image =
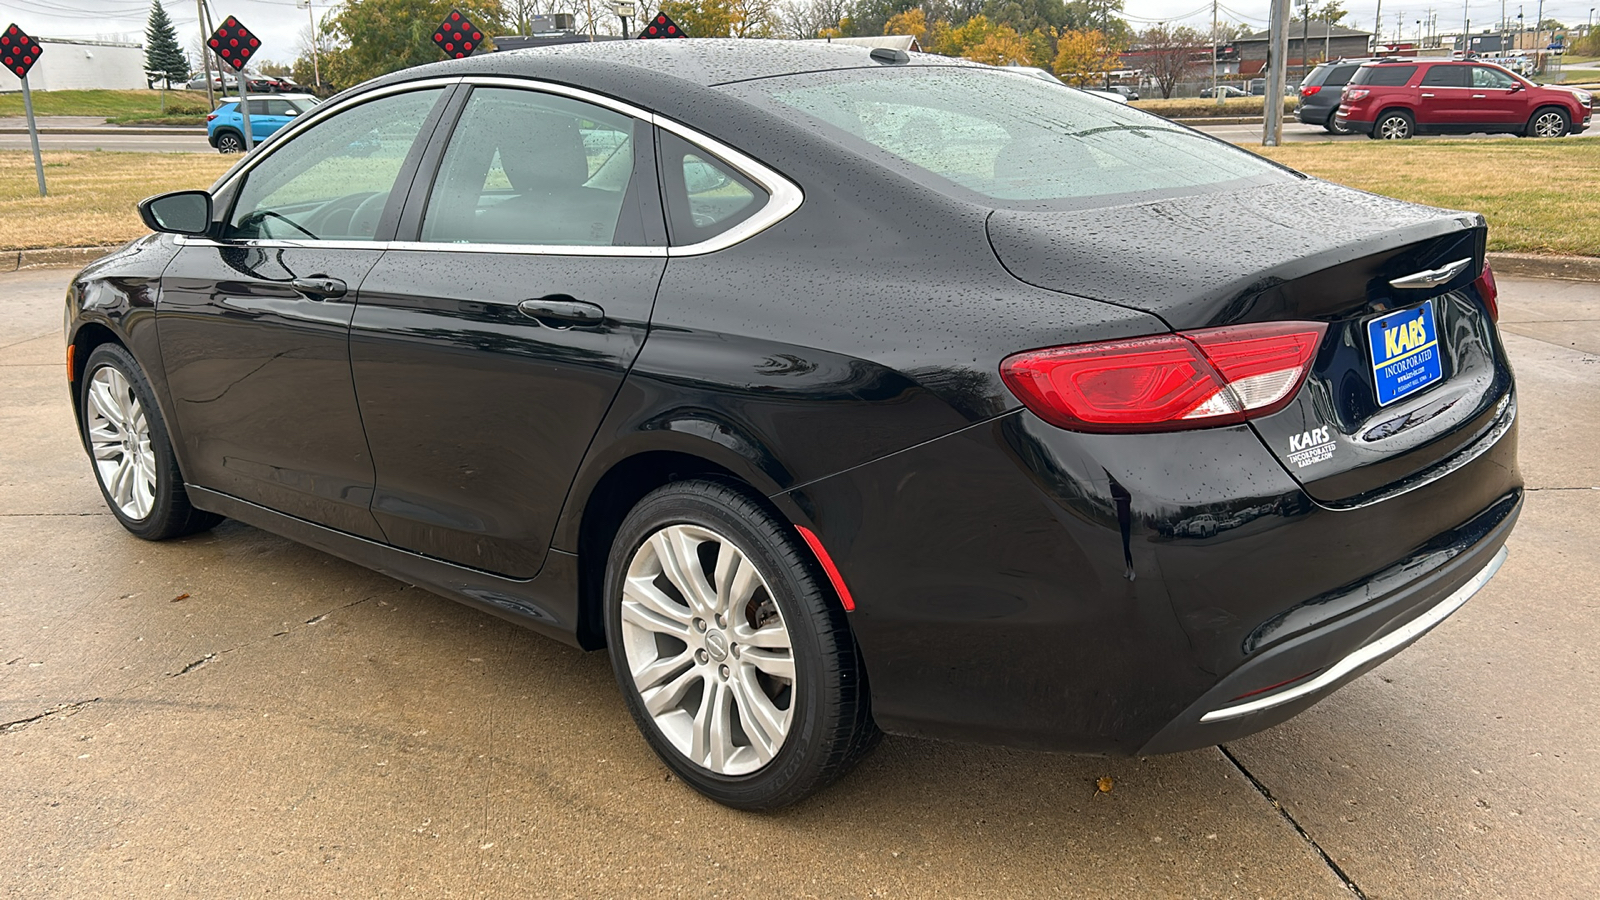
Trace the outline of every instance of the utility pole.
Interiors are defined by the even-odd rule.
[[[201,56],[208,97],[208,110],[215,110],[217,105],[211,75],[211,62],[210,55],[206,48],[206,42],[210,32],[206,30],[206,20],[203,0],[196,0],[198,15],[198,25],[201,31]]]
[[[1375,15],[1375,28],[1372,41],[1371,51],[1376,52],[1377,47],[1381,45],[1381,29],[1382,25],[1381,0],[1378,0]]]
[[[1308,50],[1309,24],[1311,12],[1310,0],[1305,0],[1302,24],[1301,69],[1303,79],[1308,68],[1309,54]]]
[[[1282,135],[1283,113],[1287,68],[1287,47],[1291,0],[1271,0],[1269,52],[1264,101],[1264,129],[1262,142],[1264,146],[1280,146]]]
[[[1543,4],[1544,0],[1539,0],[1536,17],[1534,48],[1536,53],[1543,49],[1544,43],[1541,39],[1543,18],[1542,14]]]
[[[1213,79],[1213,96],[1218,107],[1224,105],[1224,99],[1221,95],[1219,88],[1218,65],[1218,0],[1213,0],[1212,9],[1212,24],[1211,35]]]
[[[313,5],[311,0],[304,0],[305,6],[308,12],[308,19],[310,30],[310,47],[313,60],[314,91],[320,89],[321,82],[318,56],[316,23],[314,17]]]

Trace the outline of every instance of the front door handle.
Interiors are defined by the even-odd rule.
[[[1430,93],[1423,93],[1419,96],[1426,99],[1434,98],[1436,94]]]
[[[521,313],[551,327],[569,327],[575,325],[600,325],[604,319],[604,309],[595,304],[577,300],[567,294],[554,294],[522,301],[517,307]]]
[[[318,300],[341,297],[347,293],[348,289],[346,284],[343,280],[323,275],[295,278],[290,282],[294,289],[311,299]]]

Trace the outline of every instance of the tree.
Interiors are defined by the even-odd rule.
[[[694,38],[727,37],[732,34],[736,14],[734,0],[663,0],[659,8],[683,29],[689,36]]]
[[[1195,69],[1197,59],[1203,48],[1208,49],[1209,45],[1205,37],[1193,29],[1186,26],[1172,27],[1165,24],[1159,24],[1146,29],[1139,37],[1144,74],[1153,80],[1164,98],[1170,98],[1177,83]]]
[[[831,29],[837,31],[842,20],[846,18],[848,6],[846,0],[789,0],[779,11],[780,32],[786,37],[801,39],[813,39],[825,36],[824,32]]]
[[[456,8],[483,29],[486,50],[491,45],[488,35],[504,32],[506,17],[501,0],[350,0],[333,16],[324,20],[323,27],[339,48],[322,59],[323,79],[341,89],[390,72],[442,60],[444,55],[432,41],[433,30]]]
[[[1057,42],[1058,52],[1054,64],[1054,73],[1068,82],[1080,87],[1093,83],[1105,83],[1110,71],[1116,67],[1119,59],[1119,47],[1100,30],[1086,30],[1069,30],[1062,33]]]
[[[190,70],[188,60],[181,48],[172,22],[161,3],[153,1],[147,26],[145,64],[147,83],[163,82],[167,88],[171,88],[173,82],[184,83],[190,78]]]
[[[910,35],[916,38],[919,45],[925,50],[931,50],[933,43],[933,33],[923,9],[918,7],[894,15],[885,23],[884,35]]]
[[[967,49],[964,57],[971,60],[996,66],[1019,65],[1033,65],[1028,44],[1015,30],[1007,26],[996,26],[975,45]]]

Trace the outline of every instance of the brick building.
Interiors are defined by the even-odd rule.
[[[1305,23],[1296,21],[1289,24],[1288,34],[1287,63],[1291,74],[1327,59],[1352,58],[1369,56],[1372,33],[1316,21]],[[1262,31],[1236,40],[1233,46],[1238,50],[1240,73],[1247,76],[1259,74],[1265,68],[1270,41],[1270,32]]]

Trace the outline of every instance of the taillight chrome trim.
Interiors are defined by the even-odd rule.
[[[1399,651],[1448,617],[1475,595],[1499,570],[1508,554],[1508,548],[1503,545],[1493,558],[1473,578],[1420,616],[1398,629],[1355,650],[1314,679],[1254,700],[1220,708],[1204,714],[1200,721],[1204,723],[1223,721],[1267,710],[1332,687],[1356,669]]]

